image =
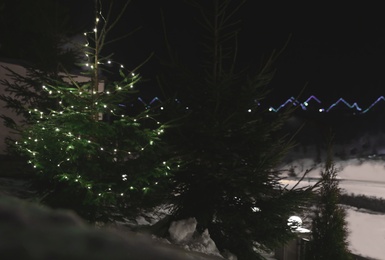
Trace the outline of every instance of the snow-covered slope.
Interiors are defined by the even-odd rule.
[[[337,176],[340,181],[339,185],[343,192],[348,194],[361,195],[385,199],[385,161],[377,157],[359,159],[355,158],[344,160],[335,160],[335,165],[338,170]],[[349,249],[355,254],[374,259],[385,260],[385,229],[384,225],[385,221],[385,215],[351,207],[346,208],[349,233]],[[314,184],[318,179],[323,166],[323,163],[317,163],[311,158],[296,159],[287,164],[282,166],[282,169],[287,169],[291,171],[291,176],[296,175],[298,177],[289,177],[281,182],[285,185],[293,186],[306,170],[310,170],[304,179],[297,187],[301,187]]]

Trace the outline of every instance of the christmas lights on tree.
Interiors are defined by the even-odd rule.
[[[38,176],[37,181],[40,190],[44,195],[43,201],[54,207],[64,207],[74,209],[82,216],[90,220],[106,220],[135,213],[136,209],[154,206],[161,198],[156,195],[158,190],[167,185],[172,165],[163,159],[161,138],[166,126],[157,120],[153,112],[146,107],[140,111],[131,111],[127,104],[138,98],[135,87],[141,77],[133,71],[129,71],[119,64],[119,72],[121,80],[111,82],[102,75],[103,65],[112,64],[111,57],[103,58],[100,52],[104,44],[105,38],[111,27],[122,15],[128,4],[126,4],[114,22],[110,16],[104,17],[96,0],[96,17],[94,31],[85,34],[89,40],[84,47],[86,59],[84,64],[88,69],[85,74],[88,80],[81,82],[77,81],[75,76],[67,73],[59,78],[41,78],[41,87],[50,99],[55,100],[55,105],[44,109],[34,108],[30,110],[30,123],[22,132],[21,140],[17,142],[17,147],[21,153],[28,157],[28,161]]]

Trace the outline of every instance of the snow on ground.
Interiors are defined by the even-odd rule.
[[[385,260],[385,214],[377,214],[357,209],[353,207],[346,207],[349,234],[348,240],[350,250],[355,254],[378,260]],[[369,158],[365,160],[352,159],[341,161],[335,161],[335,165],[338,170],[337,176],[340,180],[340,186],[344,192],[350,194],[372,196],[385,199],[385,161],[377,159]],[[197,224],[195,219],[187,219],[176,222],[169,229],[171,243],[177,245],[182,248],[187,252],[198,252],[203,254],[207,257],[202,259],[221,259],[217,248],[214,241],[210,238],[210,234],[208,230],[202,234],[197,234],[195,229]],[[293,169],[298,178],[288,177],[281,182],[289,187],[295,185],[300,175],[308,169],[312,169],[298,186],[301,187],[314,184],[318,179],[323,168],[323,164],[317,164],[311,159],[296,159],[286,165],[281,169]],[[3,187],[17,186],[6,182]],[[236,259],[231,253],[225,258],[230,259]],[[3,193],[6,194],[12,192],[3,189]]]
[[[349,226],[350,232],[348,239],[352,253],[363,256],[381,260],[385,259],[385,250],[384,246],[385,242],[385,215],[379,214],[372,214],[367,212],[359,211],[353,208],[348,208],[346,212],[347,212],[347,221]]]
[[[367,211],[363,211],[352,207],[346,207],[347,219],[349,231],[349,249],[354,253],[362,256],[380,260],[385,260],[385,215],[372,213]],[[343,192],[348,194],[372,196],[385,199],[385,161],[381,160],[370,159],[362,160],[357,158],[341,161],[335,161],[335,166],[338,170],[337,177],[340,181],[339,186]],[[297,183],[297,179],[308,169],[311,169],[298,187],[302,187],[314,184],[320,176],[323,164],[317,164],[311,159],[297,159],[281,169],[293,169],[298,177],[294,178],[289,177],[281,182],[289,187],[291,187]]]
[[[346,206],[347,219],[349,231],[348,241],[351,252],[358,255],[372,259],[381,260],[385,260],[385,224],[385,215],[373,213]],[[385,198],[385,162],[381,160],[367,159],[365,160],[355,159],[340,161],[335,161],[335,166],[338,171],[337,178],[340,179],[340,187],[344,193],[359,195],[374,196],[378,198]],[[209,255],[216,256],[220,255],[215,243],[210,237],[208,230],[197,236],[195,219],[186,219],[175,223],[171,226],[169,231],[172,243],[176,244],[189,251],[198,251]],[[288,185],[289,188],[296,184],[298,179],[307,169],[311,169],[298,187],[303,187],[308,185],[312,185],[319,179],[323,164],[317,164],[311,159],[298,159],[282,167],[282,169],[288,169],[293,168],[298,177],[296,178],[289,177],[281,181],[284,185]],[[235,256],[230,254],[226,259],[235,259]]]

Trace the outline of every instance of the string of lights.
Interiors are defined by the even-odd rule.
[[[383,100],[385,102],[385,96],[380,96],[365,109],[360,106],[357,102],[349,103],[344,98],[340,98],[335,102],[330,105],[324,105],[316,96],[312,95],[302,102],[293,97],[288,98],[285,102],[278,106],[277,107],[269,106],[268,110],[272,112],[278,112],[284,108],[289,105],[295,106],[299,106],[303,111],[314,111],[313,106],[316,110],[321,113],[326,113],[336,111],[339,109],[340,104],[346,108],[351,109],[353,113],[364,114],[368,112]],[[161,103],[163,102],[157,97],[152,98],[150,101],[146,102],[143,98],[139,97],[138,101],[145,106],[143,107],[149,108],[158,102]],[[262,104],[257,104],[260,106]]]
[[[380,96],[372,103],[368,107],[364,109],[355,102],[351,103],[347,102],[344,98],[340,98],[329,106],[323,106],[323,103],[316,96],[312,95],[303,102],[299,101],[293,97],[291,97],[282,104],[276,108],[272,107],[269,108],[269,111],[275,112],[279,112],[284,107],[291,103],[294,106],[299,106],[305,111],[310,109],[310,104],[313,104],[320,113],[331,112],[338,109],[337,105],[341,104],[345,107],[351,109],[355,113],[364,114],[368,112],[376,105],[381,101],[385,101],[385,96]]]

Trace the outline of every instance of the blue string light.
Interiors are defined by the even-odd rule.
[[[318,109],[318,112],[331,112],[337,109],[337,105],[341,104],[352,110],[353,113],[357,113],[364,114],[368,112],[377,104],[381,101],[381,100],[385,102],[385,96],[380,96],[369,106],[365,109],[363,109],[359,106],[357,102],[351,103],[347,102],[344,98],[340,98],[329,106],[327,107],[322,107]],[[275,108],[270,106],[268,110],[272,112],[278,112],[285,107],[290,104],[294,106],[300,106],[302,110],[306,111],[310,109],[311,105],[315,103],[315,106],[320,106],[322,103],[320,99],[313,95],[312,95],[303,102],[298,101],[295,97],[291,97],[282,104]],[[138,99],[144,106],[144,107],[148,109],[156,102],[163,103],[158,97],[153,98],[148,104],[143,98],[139,97]],[[262,106],[261,105],[258,101],[258,106]],[[179,100],[174,100],[179,103]]]
[[[362,112],[362,113],[366,113],[367,112],[375,105],[381,100],[385,101],[385,100],[384,96],[380,96],[376,101],[372,103],[369,107]]]
[[[334,109],[337,105],[341,103],[345,105],[347,108],[352,109],[355,114],[357,112],[363,114],[369,112],[371,108],[373,108],[378,102],[382,100],[385,101],[385,100],[384,96],[381,96],[367,108],[363,110],[359,105],[355,102],[351,104],[344,99],[345,98],[340,98],[335,102],[328,107],[326,108],[319,108],[318,111],[321,112],[329,112]],[[316,105],[320,105],[322,103],[318,98],[313,95],[311,95],[307,100],[302,103],[299,102],[299,101],[292,97],[287,100],[282,104],[276,108],[270,106],[269,111],[276,112],[277,112],[284,107],[290,103],[291,103],[295,106],[300,105],[303,110],[308,110],[309,104],[309,102],[313,100],[317,102],[318,104]]]

